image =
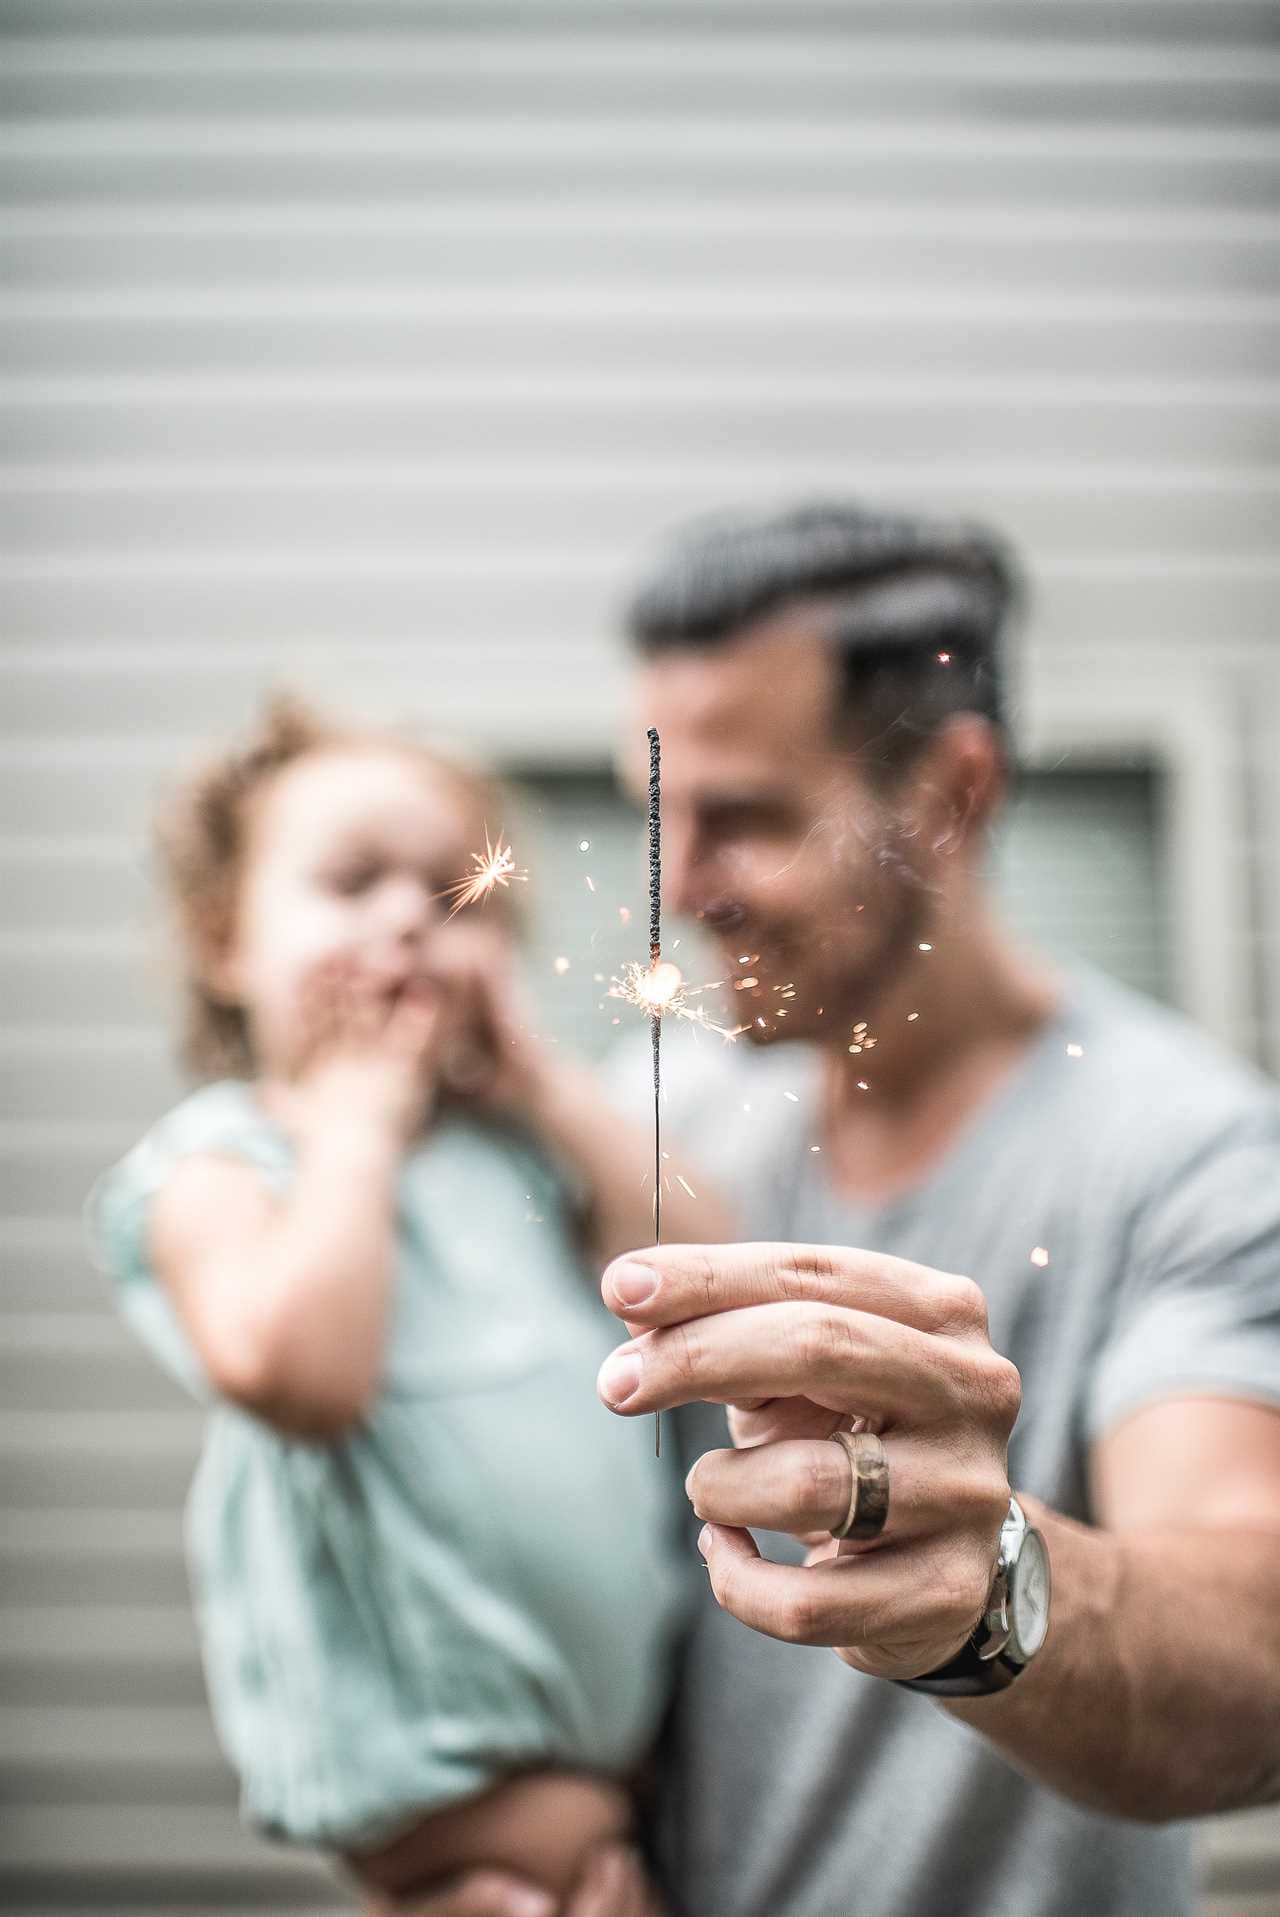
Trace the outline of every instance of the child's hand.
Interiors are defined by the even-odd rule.
[[[362,1126],[386,1129],[402,1149],[423,1129],[432,1103],[441,1017],[440,994],[433,987],[413,981],[394,993],[350,958],[326,961],[304,980],[300,1002],[300,1045],[290,1083],[275,1094],[282,1116],[299,1135],[318,1128]]]
[[[440,1087],[491,1115],[534,1121],[550,1075],[549,1054],[533,1033],[533,1014],[515,977],[505,936],[487,926],[454,922],[439,934],[432,952],[432,969],[447,999],[440,1049]]]

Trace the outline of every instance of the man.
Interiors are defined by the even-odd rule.
[[[604,1296],[633,1333],[601,1372],[601,1397],[623,1416],[679,1411],[709,1582],[659,1770],[659,1853],[671,1907],[689,1917],[1164,1916],[1191,1908],[1186,1818],[1280,1797],[1280,1116],[1271,1090],[1172,1015],[1090,975],[1064,977],[1015,947],[989,902],[983,864],[1008,764],[998,645],[1010,589],[1000,552],[980,535],[840,506],[699,528],[666,557],[634,601],[638,723],[662,732],[667,900],[715,936],[757,1057],[726,1055],[681,1104],[672,1063],[671,1147],[707,1161],[741,1211],[741,1246],[646,1249],[605,1273]],[[642,1908],[618,1863],[614,1901],[594,1910]]]

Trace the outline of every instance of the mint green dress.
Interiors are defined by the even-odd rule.
[[[619,1336],[571,1242],[563,1197],[537,1154],[508,1135],[460,1122],[441,1123],[405,1160],[399,1185],[396,1290],[380,1394],[365,1424],[336,1443],[296,1442],[211,1395],[197,1356],[147,1258],[147,1206],[181,1155],[210,1150],[246,1159],[278,1190],[290,1182],[291,1147],[239,1081],[205,1087],[166,1116],[96,1187],[88,1203],[91,1238],[126,1318],[160,1361],[210,1406],[206,1439],[187,1508],[187,1546],[212,1710],[251,1821],[286,1838],[345,1849],[376,1841],[407,1822],[527,1767],[568,1766],[621,1777],[646,1754],[666,1700],[671,1652],[690,1590],[684,1553],[677,1552],[679,1489],[668,1463],[654,1460],[652,1421],[619,1421],[597,1402],[593,1374]]]

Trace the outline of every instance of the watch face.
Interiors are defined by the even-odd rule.
[[[1050,1602],[1050,1576],[1048,1555],[1041,1533],[1029,1529],[1023,1540],[1022,1547],[1011,1582],[1010,1605],[1014,1636],[1023,1659],[1033,1657],[1043,1644],[1048,1625]]]

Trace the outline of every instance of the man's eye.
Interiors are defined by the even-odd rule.
[[[742,806],[724,809],[708,816],[704,828],[709,838],[731,840],[777,833],[784,829],[786,822],[780,809],[773,806]]]

